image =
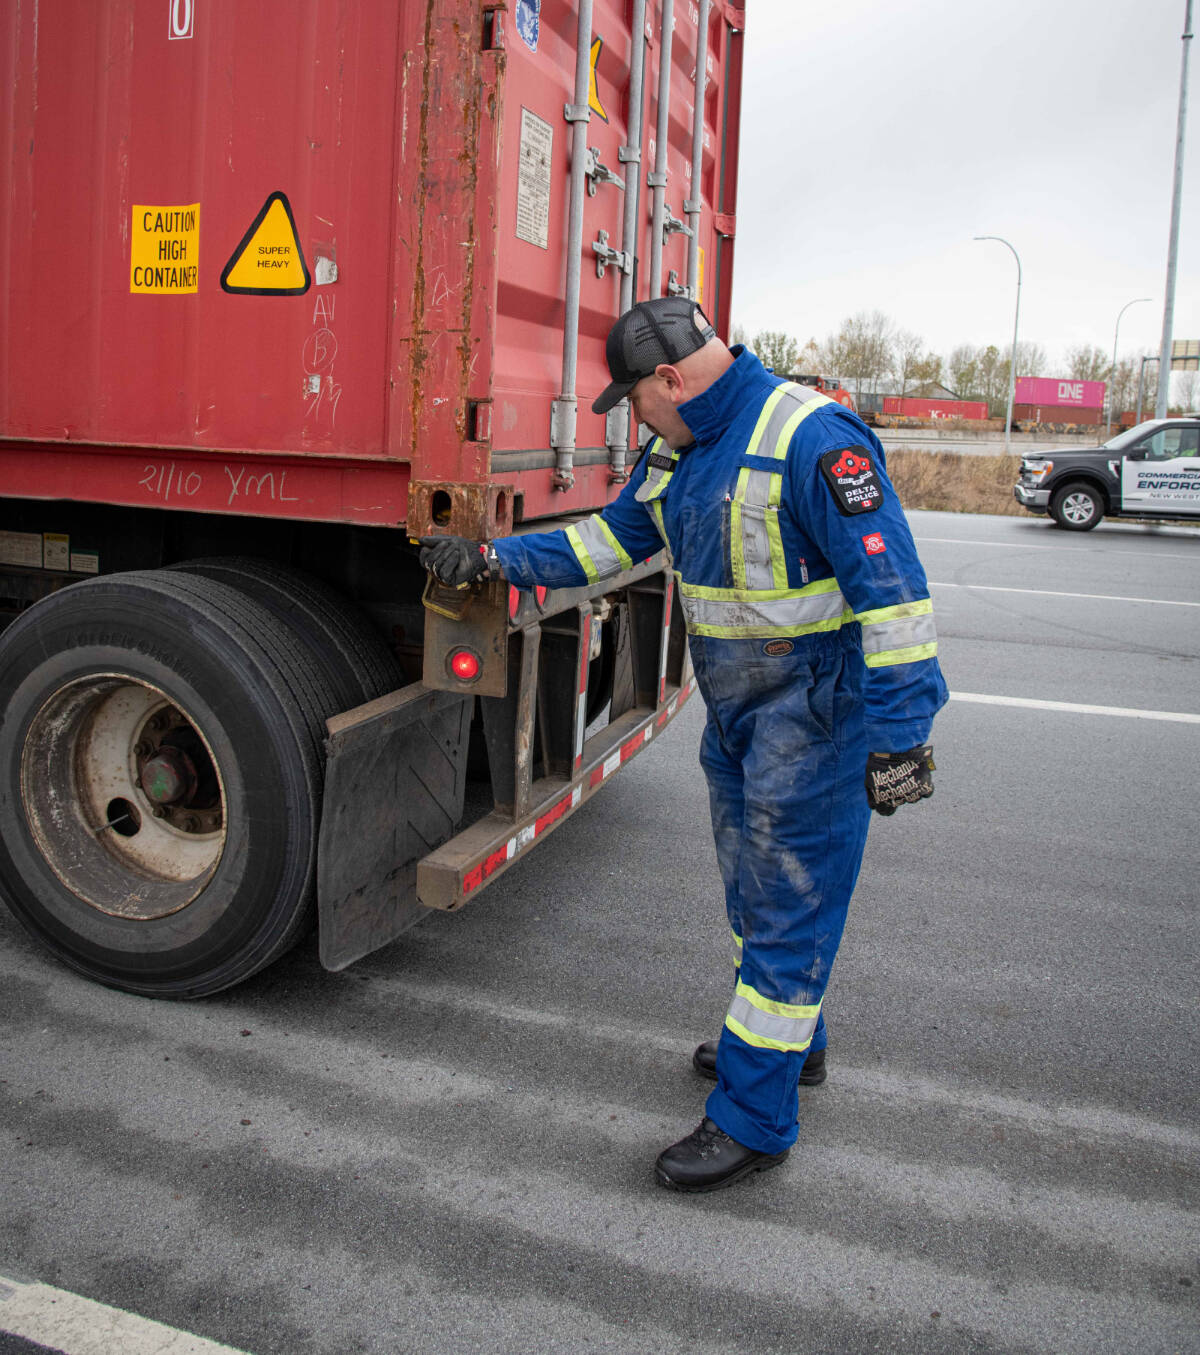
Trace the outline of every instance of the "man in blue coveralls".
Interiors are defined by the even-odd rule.
[[[460,587],[489,572],[519,586],[576,587],[614,574],[670,546],[697,682],[708,710],[699,756],[709,784],[713,828],[737,962],[736,984],[720,1038],[696,1049],[693,1066],[717,1081],[699,1127],[657,1157],[656,1178],[670,1189],[707,1192],[784,1161],[797,1137],[797,1087],[824,1081],[826,1033],[821,1006],[861,862],[871,808],[885,814],[933,794],[930,725],[948,696],[936,657],[936,636],[925,576],[876,438],[856,416],[818,392],[770,375],[750,351],[722,344],[698,305],[683,296],[640,302],[618,320],[606,342],[611,383],[591,407],[602,414],[628,395],[638,420],[656,434],[619,497],[602,512],[564,530],[479,543],[451,537],[423,538],[422,563],[446,583]]]

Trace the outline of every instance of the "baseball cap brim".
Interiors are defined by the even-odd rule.
[[[591,407],[593,412],[597,414],[605,414],[629,394],[641,377],[636,376],[632,379],[621,381],[613,381],[593,402]]]

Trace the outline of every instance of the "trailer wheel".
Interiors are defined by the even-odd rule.
[[[239,589],[265,607],[300,638],[337,693],[340,710],[348,709],[400,688],[406,682],[396,658],[366,616],[353,603],[322,582],[301,571],[254,558],[237,556],[196,559],[171,566],[175,570],[201,575]]]
[[[67,587],[26,611],[0,638],[0,894],[23,925],[69,966],[102,983],[144,995],[177,998],[204,996],[246,979],[291,947],[311,920],[322,772],[323,721],[338,702],[327,681],[298,658],[295,636],[263,607],[234,588],[200,576],[155,571],[109,576]]]
[[[1073,482],[1064,486],[1054,494],[1050,506],[1050,514],[1058,525],[1066,530],[1083,531],[1093,529],[1103,517],[1105,508],[1103,497],[1099,491],[1086,482]]]

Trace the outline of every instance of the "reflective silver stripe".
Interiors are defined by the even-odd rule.
[[[665,490],[679,458],[679,452],[668,448],[663,439],[659,438],[650,446],[647,456],[652,457],[670,456],[671,464],[669,468],[651,464],[648,468],[646,478],[635,494],[635,499],[640,502],[645,502],[656,498]]]
[[[587,520],[574,524],[570,531],[574,532],[594,564],[598,578],[602,579],[618,573],[631,567],[630,557],[620,547],[596,514]]]
[[[782,434],[790,423],[794,426],[819,406],[833,402],[818,390],[793,383],[785,383],[775,389],[780,393],[765,423],[747,449],[747,453],[782,459],[786,457],[790,436],[781,442]],[[776,392],[772,392],[767,401],[775,397]]]
[[[689,632],[722,636],[730,638],[798,634],[820,629],[837,629],[850,615],[840,591],[794,593],[781,597],[747,596],[723,598],[697,595],[685,584],[681,584],[681,600]],[[704,593],[711,594],[723,590],[705,589]]]
[[[747,589],[768,590],[787,586],[786,566],[783,571],[784,577],[777,577],[776,567],[783,548],[773,549],[773,538],[779,535],[778,506],[782,485],[782,474],[743,467],[732,512],[731,549],[734,581]]]
[[[932,643],[936,640],[936,628],[932,612],[917,615],[901,617],[863,625],[863,648],[865,653],[876,653]]]
[[[819,1005],[817,1015],[798,1017],[787,1016],[761,1010],[739,992],[731,1000],[726,1019],[735,1032],[750,1043],[769,1042],[769,1046],[801,1050],[810,1043],[819,1019]]]

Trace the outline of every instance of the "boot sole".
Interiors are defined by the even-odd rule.
[[[746,1164],[742,1168],[715,1182],[691,1184],[676,1181],[656,1165],[655,1174],[657,1183],[665,1188],[683,1193],[710,1193],[727,1187],[753,1173],[768,1170],[782,1164],[788,1156],[788,1150],[781,1154],[762,1158]]]

